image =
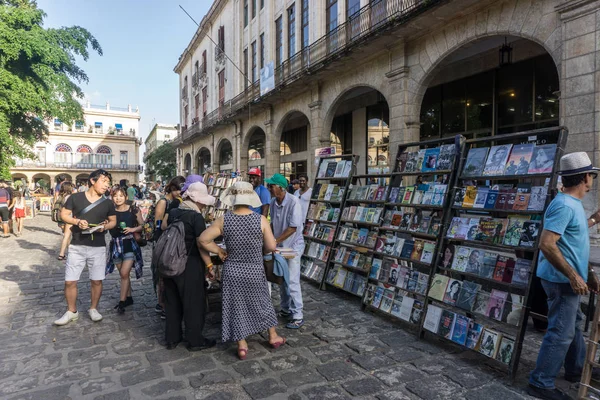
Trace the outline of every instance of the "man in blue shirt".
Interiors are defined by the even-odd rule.
[[[286,327],[290,329],[298,329],[303,326],[303,303],[300,280],[300,258],[304,251],[303,229],[304,219],[300,202],[298,198],[287,192],[287,180],[282,174],[275,174],[266,181],[273,196],[270,206],[272,228],[278,247],[290,248],[295,251],[295,258],[287,259],[289,274],[288,284],[289,295],[282,284],[280,288],[281,302],[281,309],[279,315],[290,320]]]
[[[254,167],[249,170],[248,175],[248,180],[253,186],[256,193],[259,197],[261,201],[262,205],[261,207],[250,207],[255,212],[261,214],[266,217],[268,216],[271,197],[269,190],[261,184],[261,169]]]
[[[565,379],[571,382],[580,382],[586,350],[580,326],[583,317],[580,307],[580,296],[599,289],[599,281],[589,266],[589,255],[590,249],[588,228],[600,221],[600,212],[594,213],[590,219],[586,218],[582,200],[590,190],[600,169],[593,166],[586,152],[575,152],[561,157],[559,173],[562,177],[563,191],[552,200],[544,215],[544,225],[539,245],[541,251],[538,261],[537,274],[548,297],[548,329],[543,339],[535,368],[530,374],[528,394],[535,397],[545,399],[570,399],[570,397],[555,387],[555,379],[564,363]]]

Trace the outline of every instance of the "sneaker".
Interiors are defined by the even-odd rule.
[[[286,323],[286,328],[291,329],[298,329],[304,325],[304,323],[303,319],[295,319],[293,320],[287,324]]]
[[[119,301],[119,303],[115,306],[115,310],[116,308],[118,314],[124,314],[125,312],[125,302],[123,301]]]
[[[552,389],[545,389],[534,386],[530,384],[527,389],[527,394],[533,397],[541,399],[550,400],[573,400],[573,398],[556,388]]]
[[[162,320],[166,320],[166,315],[165,311],[161,311],[160,316],[160,317]]]
[[[133,298],[129,296],[127,297],[126,298],[126,299],[124,303],[124,307],[126,307],[134,304]]]
[[[91,320],[94,322],[96,322],[101,321],[103,317],[102,316],[96,309],[89,309],[88,312],[89,315]]]
[[[279,318],[288,319],[292,319],[292,314],[288,311],[280,310],[277,315]]]
[[[160,314],[161,313],[163,312],[163,309],[161,305],[160,304],[156,304],[155,308],[154,309],[155,312]]]
[[[67,324],[72,321],[74,321],[78,319],[79,315],[77,311],[76,312],[66,311],[61,318],[54,321],[54,324],[58,326],[63,326]]]

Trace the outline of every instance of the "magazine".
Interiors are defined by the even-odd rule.
[[[449,277],[440,274],[436,274],[433,279],[429,291],[429,297],[441,301],[443,301],[447,286],[449,281]]]
[[[492,147],[488,156],[483,172],[483,176],[500,176],[504,175],[504,170],[513,144],[507,144],[505,145],[497,145]]]
[[[486,315],[490,318],[500,321],[502,320],[502,315],[508,294],[508,293],[494,289],[492,290],[489,301],[487,307]]]
[[[516,285],[522,285],[526,286],[528,284],[530,275],[531,265],[531,260],[528,260],[519,258],[516,262],[514,272],[512,278],[512,283]]]
[[[496,353],[500,336],[498,333],[485,328],[483,331],[481,339],[481,343],[479,351],[483,354],[491,358],[495,358]]]
[[[424,159],[421,170],[424,172],[428,172],[435,171],[437,166],[438,159],[440,155],[440,148],[430,148],[425,150]]]
[[[456,318],[456,314],[448,310],[443,309],[438,330],[438,334],[442,336],[447,339],[451,339],[452,335],[452,332]]]
[[[463,169],[463,176],[468,177],[481,176],[482,174],[489,148],[485,147],[486,148],[471,148],[468,153],[464,168]]]
[[[462,281],[455,279],[450,278],[444,296],[443,301],[448,304],[452,305],[456,305],[459,296],[460,290],[461,292]]]
[[[510,364],[514,348],[514,340],[505,336],[502,336],[498,349],[497,354],[495,358],[505,364]]]
[[[545,206],[547,195],[547,187],[543,186],[535,186],[531,188],[531,192],[528,206],[527,207],[528,210],[536,211],[540,211],[544,209],[544,204]]]
[[[483,326],[477,323],[470,319],[469,323],[466,342],[465,344],[467,348],[473,349],[477,349],[483,328]]]
[[[556,151],[556,144],[545,144],[547,145],[536,146],[533,151],[533,153],[529,167],[528,174],[535,174],[548,173],[552,172],[553,164]]]
[[[461,345],[465,345],[470,320],[468,317],[458,314],[457,314],[455,320],[452,332],[451,340]]]
[[[540,227],[541,221],[528,221],[524,222],[523,229],[519,242],[519,246],[524,247],[534,247],[537,242],[539,234]]]
[[[478,292],[481,288],[481,285],[474,282],[464,281],[456,304],[457,307],[464,309],[468,311],[472,311],[476,298]]]
[[[455,152],[455,144],[449,144],[447,145],[441,145],[438,159],[436,167],[436,170],[440,171],[445,170],[451,170],[453,164]]]
[[[442,309],[440,307],[430,304],[429,304],[427,308],[427,313],[424,321],[423,328],[429,331],[437,334],[441,318],[442,313]]]
[[[532,156],[533,150],[535,145],[531,143],[524,144],[517,144],[513,146],[510,156],[506,164],[505,168],[504,175],[526,175],[528,172],[530,163]]]

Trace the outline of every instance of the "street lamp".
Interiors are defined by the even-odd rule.
[[[501,67],[503,66],[512,64],[512,47],[508,44],[507,39],[505,36],[505,42],[501,47],[499,51],[499,66]]]

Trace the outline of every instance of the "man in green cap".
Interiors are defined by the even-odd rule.
[[[279,315],[290,320],[286,327],[290,329],[298,329],[304,324],[303,315],[303,306],[300,279],[300,258],[304,251],[303,228],[304,219],[302,213],[302,208],[298,198],[287,192],[288,181],[282,174],[275,174],[270,178],[265,180],[272,195],[270,206],[271,223],[278,247],[292,248],[296,254],[294,258],[288,259],[289,277],[288,285],[289,293],[283,285],[280,287],[281,297],[281,309]]]

